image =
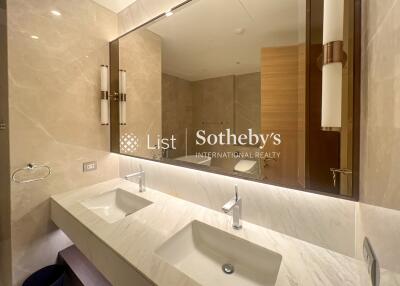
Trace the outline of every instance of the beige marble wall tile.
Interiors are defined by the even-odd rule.
[[[193,124],[195,130],[204,130],[208,136],[208,134],[218,134],[228,129],[234,132],[234,86],[235,77],[232,75],[207,79],[192,82],[193,98]],[[227,151],[227,146],[217,145],[210,145],[206,144],[201,146],[196,144],[195,148],[195,152],[222,152]],[[224,159],[217,158],[213,158],[211,164],[214,166],[232,170],[232,163]]]
[[[170,138],[173,134],[176,139],[176,145],[175,143],[176,150],[169,150],[169,158],[174,158],[186,155],[186,146],[187,146],[187,154],[194,154],[194,138],[193,115],[193,91],[191,82],[185,80],[177,77],[166,74],[162,74],[162,132],[163,138]],[[187,132],[188,140],[186,145],[186,131]]]
[[[398,148],[400,140],[400,118],[399,114],[400,106],[400,48],[400,1],[383,1],[363,0],[364,26],[365,36],[363,40],[362,85],[362,113],[361,122],[362,126],[361,149],[361,189],[360,200],[365,203],[400,210],[400,178],[398,174],[400,170],[400,149]]]
[[[204,130],[208,133],[218,133],[226,129],[230,129],[233,130],[234,124],[234,76],[232,75],[208,79],[192,82],[193,94],[193,119],[195,130]],[[202,150],[199,146],[198,150]]]
[[[23,185],[12,183],[11,188],[11,213],[12,235],[13,285],[19,285],[32,272],[55,261],[57,252],[69,244],[68,238],[51,223],[49,215],[49,199],[50,195],[112,178],[118,174],[118,160],[116,156],[109,153],[109,128],[99,125],[100,112],[99,103],[99,65],[108,63],[108,42],[117,36],[117,15],[88,0],[33,1],[19,0],[8,1],[9,80],[10,99],[11,161],[12,170],[22,167],[29,162],[45,163],[52,168],[53,174],[47,180]],[[98,170],[90,173],[82,173],[82,163],[93,160],[98,161]],[[56,9],[63,15],[55,16],[49,12]],[[39,37],[33,40],[32,35]]]
[[[400,222],[400,179],[399,175],[400,167],[400,151],[398,147],[400,142],[400,95],[399,91],[400,73],[400,33],[400,1],[394,0],[375,1],[371,0],[362,0],[363,16],[362,65],[361,120],[361,170],[360,203],[356,209],[356,257],[362,260],[362,248],[364,237],[369,237],[382,267],[393,271],[400,272],[398,242],[400,238],[399,226]]]
[[[368,39],[368,42],[374,40],[375,36],[380,32],[382,28],[382,24],[386,21],[386,18],[390,16],[391,12],[396,4],[397,0],[378,0],[380,1],[372,0],[362,0],[363,18],[363,34],[366,39]]]
[[[399,264],[400,251],[398,244],[400,240],[400,212],[395,210],[388,209],[360,203],[356,205],[356,258],[363,260],[363,241],[365,237],[368,237],[378,258],[381,267],[400,274],[400,262]]]
[[[235,93],[234,102],[235,106],[234,117],[235,123],[234,127],[237,134],[244,134],[248,133],[248,129],[252,129],[253,133],[257,134],[261,132],[261,113],[261,82],[260,73],[252,73],[248,74],[239,75],[235,76]]]
[[[157,35],[148,30],[144,29],[133,32],[119,40],[119,55],[120,69],[127,70],[127,125],[121,126],[120,131],[121,136],[126,136],[130,134],[138,137],[139,143],[136,150],[129,152],[127,148],[121,146],[121,153],[149,158],[159,155],[159,150],[154,150],[148,149],[148,143],[152,148],[157,142],[157,138],[162,134],[161,116],[161,38]],[[147,136],[150,136],[149,141]]]

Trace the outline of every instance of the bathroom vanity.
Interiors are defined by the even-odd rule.
[[[102,100],[109,100],[110,115],[110,152],[164,165],[173,165],[291,189],[274,189],[280,191],[296,192],[292,189],[356,201],[359,197],[361,8],[359,0],[343,1],[238,1],[188,0],[110,42],[110,66],[102,65],[102,71],[109,69],[109,80],[102,90]],[[51,218],[114,286],[141,285],[180,286],[186,285],[293,286],[370,286],[370,279],[365,262],[328,249],[327,239],[341,246],[345,242],[349,249],[333,248],[349,255],[354,255],[353,211],[331,208],[327,212],[336,219],[319,220],[314,217],[322,213],[316,197],[294,200],[288,205],[284,204],[286,193],[279,196],[271,195],[273,203],[260,204],[261,210],[273,206],[268,214],[253,212],[252,220],[264,227],[241,220],[242,202],[238,192],[226,205],[216,206],[216,202],[208,197],[209,208],[166,194],[162,183],[158,184],[160,190],[144,189],[144,171],[140,169],[134,176],[139,176],[140,185],[119,178],[85,188],[53,196],[51,202]],[[278,228],[293,236],[273,231],[272,214],[278,217],[283,212],[289,220],[298,220],[295,228],[281,220]],[[381,270],[381,285],[395,285],[400,278],[387,271]],[[299,205],[310,219],[308,226],[295,211]],[[334,236],[344,229],[350,239],[336,242]],[[233,211],[233,218],[215,210]],[[247,198],[255,192],[254,188],[247,188]],[[319,243],[324,248],[293,237]],[[209,188],[219,194],[225,191],[214,187]],[[335,228],[342,224],[349,228]],[[250,219],[249,211],[244,217]]]
[[[148,188],[146,192],[140,192],[137,184],[118,178],[103,183],[53,196],[51,200],[51,218],[71,239],[113,285],[158,285],[162,286],[199,285],[229,285],[306,286],[369,285],[367,271],[363,262],[268,229],[244,221],[242,230],[233,230],[231,217],[219,212],[188,202]],[[228,263],[235,268],[233,274],[228,274],[221,268]]]

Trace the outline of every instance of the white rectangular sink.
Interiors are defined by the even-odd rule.
[[[113,223],[120,220],[133,213],[138,211],[143,208],[151,204],[152,202],[135,195],[127,191],[120,189],[116,189],[114,190],[97,195],[82,201],[81,204],[109,223]]]
[[[281,255],[260,246],[198,221],[193,221],[158,248],[155,253],[176,268],[202,285],[211,286],[217,285],[222,286],[227,285],[254,286],[258,285],[269,286],[275,285],[280,267],[282,259]],[[226,274],[232,270],[232,265],[235,271],[230,274]]]

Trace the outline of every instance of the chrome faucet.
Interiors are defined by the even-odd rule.
[[[230,213],[228,212],[232,211],[233,223],[232,227],[237,230],[240,230],[242,227],[241,221],[242,211],[242,199],[239,197],[238,192],[238,187],[239,186],[235,185],[235,197],[233,198],[222,207],[222,210],[226,213]]]
[[[139,179],[139,192],[144,192],[146,191],[145,180],[145,173],[140,166],[140,171],[135,173],[131,174],[125,176],[125,179],[128,180],[133,177],[138,177]]]

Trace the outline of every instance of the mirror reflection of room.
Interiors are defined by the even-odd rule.
[[[133,32],[120,40],[120,68],[127,71],[127,91],[129,95],[127,125],[121,126],[121,136],[129,136],[129,132],[140,138],[149,134],[155,139],[159,133],[164,138],[176,137],[176,149],[150,150],[142,143],[132,154],[146,157],[160,157],[218,168],[279,183],[285,182],[298,187],[304,187],[304,169],[298,173],[298,166],[304,166],[301,156],[297,157],[299,137],[303,136],[298,134],[304,113],[304,88],[305,56],[304,52],[305,32],[305,4],[297,1],[286,1],[279,3],[235,1],[226,6],[226,1],[213,1],[206,0],[194,2],[183,10],[144,29]],[[256,145],[234,143],[223,145],[196,145],[196,131],[203,130],[205,134],[217,134],[228,131],[237,135],[251,133],[258,134],[280,133],[282,137],[281,147],[269,144],[262,150]],[[284,21],[277,21],[279,10],[291,15]],[[255,152],[265,151],[264,158],[257,158]],[[219,12],[224,11],[226,19],[222,24]],[[214,152],[224,152],[227,156],[213,156]],[[192,29],[183,29],[189,22]]]
[[[124,89],[122,102],[126,105],[120,111],[120,152],[127,155],[163,161],[266,182],[272,184],[299,189],[308,189],[343,195],[352,195],[351,167],[352,163],[352,80],[348,75],[352,73],[351,37],[352,33],[350,4],[345,7],[344,49],[348,59],[343,68],[343,122],[341,130],[327,131],[321,127],[323,28],[323,1],[311,1],[315,15],[311,15],[309,59],[307,55],[306,0],[266,1],[197,0],[189,3],[163,17],[125,35],[117,41],[119,48],[120,92]],[[236,140],[242,135],[248,138],[255,134],[269,138],[265,141]],[[307,80],[310,86],[307,94]],[[307,63],[311,63],[308,72]]]

